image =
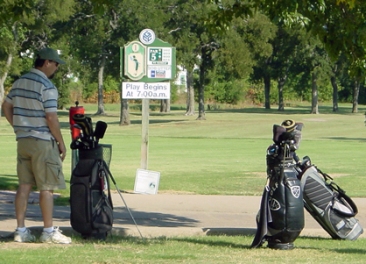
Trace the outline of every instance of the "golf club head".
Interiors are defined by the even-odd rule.
[[[107,128],[107,123],[106,123],[102,121],[98,121],[96,124],[95,131],[94,130],[94,135],[96,139],[97,142],[99,139],[104,137],[105,132]]]

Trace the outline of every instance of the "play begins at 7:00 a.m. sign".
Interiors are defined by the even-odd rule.
[[[168,82],[147,83],[141,82],[123,82],[122,89],[122,98],[125,99],[170,99],[170,83]]]

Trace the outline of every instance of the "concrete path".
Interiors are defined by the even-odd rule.
[[[121,193],[122,197],[115,191],[111,194],[114,205],[114,220],[113,233],[129,236],[142,236],[146,238],[163,236],[167,237],[176,236],[211,235],[221,234],[232,235],[254,235],[256,230],[255,218],[259,208],[261,196],[221,196],[199,195],[187,195],[165,194],[149,195],[125,193]],[[16,226],[13,200],[14,202],[15,192],[5,191],[0,191],[0,237],[2,241],[11,239]],[[42,221],[41,214],[38,204],[38,193],[32,193],[29,202],[26,225],[38,236],[42,229]],[[54,212],[54,226],[60,226],[65,234],[76,233],[72,229],[69,222],[70,210],[69,206],[56,206]],[[305,211],[305,227],[300,236],[330,237],[312,217]],[[362,226],[366,227],[366,198],[353,198],[359,210],[357,217]],[[132,217],[135,219],[137,226],[133,222]],[[360,237],[366,237],[364,232]],[[126,207],[130,209],[131,215]]]

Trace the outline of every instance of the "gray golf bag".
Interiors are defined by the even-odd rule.
[[[299,125],[298,129],[290,133],[280,126],[274,124],[273,131],[273,139],[275,144],[268,147],[266,156],[267,164],[267,183],[264,189],[259,212],[257,216],[257,231],[251,246],[253,248],[260,247],[266,240],[268,243],[268,247],[276,249],[291,249],[295,246],[293,243],[299,235],[304,227],[304,221],[303,198],[299,179],[297,177],[297,173],[293,159],[294,152],[298,147],[301,137],[301,126]]]
[[[299,172],[298,177],[301,181],[301,186],[303,193],[304,207],[333,239],[355,240],[363,233],[363,229],[359,222],[355,217],[358,212],[357,206],[348,195],[346,195],[344,190],[339,187],[328,174],[324,173],[318,168],[312,164],[309,157],[305,157],[301,165],[297,166]]]

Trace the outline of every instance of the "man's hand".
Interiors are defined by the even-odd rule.
[[[59,153],[60,151],[60,157],[63,162],[66,156],[66,148],[64,144],[59,144],[58,142]]]

